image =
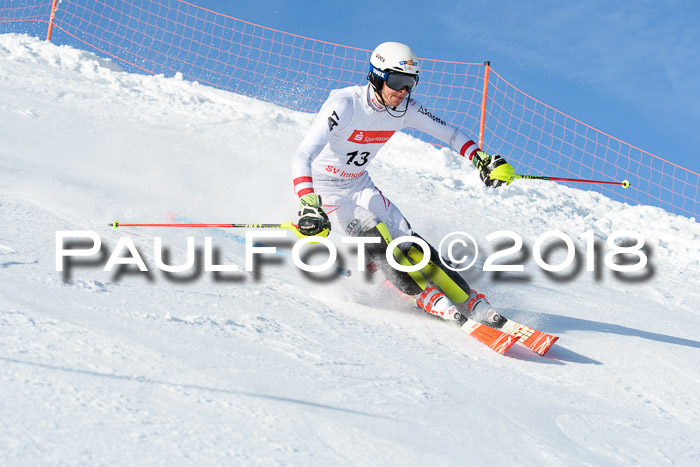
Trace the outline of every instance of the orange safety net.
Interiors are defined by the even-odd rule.
[[[365,83],[370,51],[312,39],[265,27],[212,11],[181,0],[62,0],[56,9],[52,24],[54,41],[89,48],[121,62],[127,70],[172,76],[179,72],[187,79],[305,112],[317,112],[331,89]],[[413,96],[429,108],[432,115],[461,128],[475,140],[482,129],[485,151],[505,155],[519,173],[566,178],[597,179],[611,181],[629,180],[633,185],[626,190],[614,185],[584,185],[613,199],[633,204],[653,205],[681,215],[697,217],[700,212],[698,201],[700,175],[631,145],[575,119],[533,98],[513,86],[492,69],[487,85],[487,98],[483,99],[485,68],[483,64],[445,61],[421,58],[421,81]],[[10,30],[8,25],[31,22],[45,26],[51,16],[52,0],[0,0],[0,32]],[[437,144],[430,136],[408,131],[427,141]],[[485,127],[479,128],[483,104]]]

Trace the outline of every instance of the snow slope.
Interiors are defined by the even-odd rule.
[[[446,323],[428,317],[384,291],[379,275],[303,275],[286,256],[270,256],[246,274],[244,246],[224,230],[192,229],[110,228],[109,222],[162,222],[169,211],[199,222],[277,222],[294,219],[296,205],[290,181],[289,158],[313,117],[179,79],[123,73],[115,64],[86,52],[12,34],[0,37],[0,465],[50,464],[411,465],[699,465],[700,407],[697,396],[700,383],[700,228],[696,222],[652,207],[623,205],[594,193],[546,182],[520,181],[497,191],[485,189],[467,163],[447,149],[437,149],[403,134],[395,136],[369,170],[378,186],[401,207],[416,231],[435,243],[452,231],[467,231],[477,239],[482,252],[480,266],[495,247],[484,238],[497,230],[511,230],[524,238],[525,254],[507,258],[525,264],[525,273],[464,273],[505,315],[561,336],[558,344],[543,358],[518,345],[502,357]],[[618,228],[641,233],[650,262],[640,275],[618,277],[599,261],[596,272],[586,271],[583,232],[592,231],[601,243]],[[536,267],[531,254],[536,238],[553,229],[572,236],[584,266],[551,277]],[[104,246],[96,258],[74,260],[63,274],[55,266],[56,231],[97,232]],[[162,237],[171,265],[185,262],[187,236],[196,237],[198,264],[184,273],[165,273],[154,266],[154,237]],[[102,271],[119,238],[130,236],[149,268],[145,273],[132,266]],[[240,273],[203,272],[201,257],[206,236],[212,237],[220,263],[240,265]],[[345,267],[355,270],[355,256],[345,251]],[[292,237],[279,248],[289,253]],[[564,253],[555,249],[552,264]]]

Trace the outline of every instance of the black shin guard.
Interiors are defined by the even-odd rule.
[[[373,260],[384,273],[388,280],[401,292],[408,295],[416,295],[421,293],[425,287],[426,281],[419,272],[411,273],[399,271],[390,265],[386,257],[386,253],[388,246],[392,239],[385,224],[381,223],[371,229],[360,234],[363,237],[376,237],[380,238],[380,243],[366,244],[365,248]]]

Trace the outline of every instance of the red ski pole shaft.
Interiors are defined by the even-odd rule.
[[[559,181],[579,183],[609,184],[614,185],[619,185],[624,188],[628,188],[630,186],[630,182],[628,180],[618,181],[608,181],[598,180],[580,179],[566,178],[545,176],[529,175],[523,175],[515,174],[514,179],[525,179],[544,180]]]
[[[178,227],[201,228],[278,228],[289,228],[293,225],[291,222],[287,222],[280,224],[254,224],[232,223],[225,223],[221,224],[211,223],[202,223],[198,224],[192,223],[121,223],[117,221],[107,224],[115,228],[121,227],[162,227],[171,228]]]
[[[308,237],[298,230],[298,226],[292,222],[285,222],[278,224],[255,224],[233,223],[225,223],[221,224],[213,223],[121,223],[115,221],[112,223],[108,224],[116,229],[119,227],[145,227],[168,228],[188,227],[191,228],[235,228],[258,229],[287,229],[291,231],[300,238]],[[327,237],[330,231],[329,228],[324,230],[316,236]]]

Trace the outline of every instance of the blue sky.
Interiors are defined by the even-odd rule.
[[[261,25],[316,39],[369,49],[384,41],[393,40],[410,44],[420,57],[470,62],[490,61],[493,69],[512,84],[539,100],[624,141],[700,174],[700,1],[518,1],[462,2],[438,0],[427,2],[408,0],[401,2],[341,2],[309,0],[294,2],[279,0],[188,0],[194,4]]]

